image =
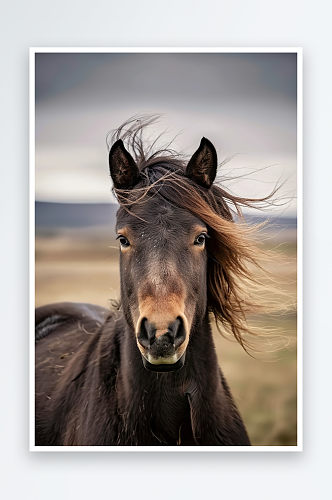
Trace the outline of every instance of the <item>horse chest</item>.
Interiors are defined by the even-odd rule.
[[[127,440],[131,443],[142,445],[169,445],[194,444],[192,435],[190,417],[190,408],[186,396],[180,392],[177,388],[170,387],[161,380],[156,380],[156,382],[146,388],[142,388],[125,401],[119,401],[118,415],[120,416],[120,426],[123,439]]]

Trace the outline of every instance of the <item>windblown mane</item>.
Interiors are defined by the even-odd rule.
[[[170,148],[172,141],[160,149],[155,149],[162,133],[148,146],[142,135],[148,126],[153,124],[159,119],[158,115],[132,117],[113,133],[108,134],[107,141],[109,149],[118,138],[122,140],[135,159],[142,178],[134,188],[126,190],[112,189],[120,205],[135,216],[135,205],[144,203],[152,196],[158,196],[170,203],[189,211],[207,224],[210,238],[205,242],[208,255],[208,308],[215,318],[218,327],[222,334],[232,334],[245,350],[253,346],[247,338],[247,334],[260,335],[259,326],[250,326],[247,321],[249,315],[266,312],[276,312],[276,303],[267,297],[276,292],[281,293],[262,266],[276,258],[277,254],[264,251],[258,242],[258,231],[266,224],[248,225],[245,221],[242,211],[242,207],[259,208],[274,205],[274,196],[278,190],[277,186],[267,197],[256,199],[238,197],[215,183],[208,191],[185,176],[186,158]],[[225,164],[228,160],[224,160],[219,167]]]

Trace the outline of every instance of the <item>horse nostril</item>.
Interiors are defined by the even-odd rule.
[[[183,321],[181,317],[177,317],[177,319],[169,325],[167,333],[169,337],[171,342],[174,346],[176,348],[178,347],[184,342],[186,335],[185,329]]]
[[[149,349],[150,347],[156,339],[155,335],[156,331],[156,330],[152,324],[145,318],[143,318],[140,327],[137,338],[140,344],[144,347]]]
[[[157,330],[154,324],[149,322],[147,318],[143,318],[140,325],[137,337],[138,342],[146,349],[151,349],[153,345],[153,350],[176,349],[185,341],[186,333],[183,320],[179,316],[176,320],[170,323],[165,333],[156,337]]]

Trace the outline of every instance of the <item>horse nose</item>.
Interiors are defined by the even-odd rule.
[[[185,340],[186,334],[184,325],[183,321],[181,317],[177,317],[174,321],[169,324],[165,332],[160,334],[155,325],[146,318],[142,319],[137,338],[140,344],[147,349],[150,349],[153,344],[155,348],[163,346],[171,346],[176,350]]]

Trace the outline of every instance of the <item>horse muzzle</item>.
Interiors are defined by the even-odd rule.
[[[143,358],[143,363],[146,369],[159,372],[172,371],[176,371],[183,367],[185,359],[185,350],[188,342],[186,324],[185,318],[178,316],[174,321],[168,324],[167,328],[160,329],[146,318],[141,318],[137,331],[137,342]]]

